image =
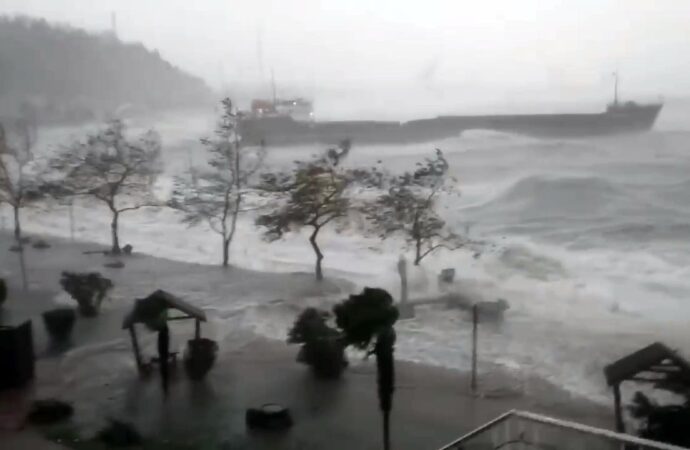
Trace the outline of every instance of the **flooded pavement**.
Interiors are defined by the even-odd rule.
[[[257,336],[257,331],[283,340],[293,317],[305,306],[327,304],[344,297],[350,286],[341,280],[316,285],[311,274],[274,274],[181,263],[139,255],[124,259],[125,269],[108,269],[101,266],[108,258],[100,254],[82,254],[95,246],[54,241],[51,250],[27,250],[26,255],[31,291],[22,293],[16,266],[12,266],[13,253],[1,252],[2,272],[10,281],[11,295],[4,309],[3,320],[16,321],[32,318],[37,359],[35,386],[25,392],[25,399],[55,397],[73,403],[75,415],[62,434],[79,437],[79,442],[61,441],[78,449],[112,418],[133,424],[154,448],[177,446],[181,448],[254,448],[258,449],[379,448],[380,419],[376,390],[375,364],[351,354],[351,365],[340,381],[318,382],[304,366],[294,361],[298,348]],[[608,423],[608,411],[572,396],[540,379],[518,380],[496,373],[480,381],[487,392],[499,386],[504,394],[493,398],[476,399],[468,393],[467,375],[455,371],[399,362],[393,421],[396,449],[436,447],[506,410],[517,407],[551,413],[597,425]],[[220,350],[216,365],[202,382],[189,381],[180,360],[187,340],[194,336],[193,324],[188,321],[171,321],[171,351],[179,352],[177,367],[173,369],[169,395],[164,397],[157,371],[145,377],[138,373],[128,333],[122,329],[122,320],[136,298],[141,298],[162,287],[205,309],[209,320],[202,324],[202,335],[219,341]],[[59,289],[59,274],[62,269],[80,271],[99,270],[116,285],[97,318],[77,318],[71,342],[59,349],[50,345],[39,313],[58,304],[76,305]],[[296,425],[286,433],[251,433],[245,425],[245,410],[268,402],[289,406]],[[141,326],[139,334],[144,358],[149,359],[156,354],[156,335]],[[59,432],[46,430],[52,436]]]

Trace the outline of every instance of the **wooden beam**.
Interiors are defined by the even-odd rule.
[[[654,383],[662,382],[666,380],[666,378],[651,378],[636,376],[626,379],[629,381],[637,382]]]
[[[132,342],[134,352],[138,370],[141,371],[142,367],[143,367],[143,363],[138,342],[135,326],[131,325],[129,328],[129,331]]]
[[[171,317],[167,318],[167,321],[172,321],[183,320],[194,319],[194,317],[190,316],[177,316],[175,317]]]
[[[656,366],[651,366],[648,370],[652,372],[669,373],[678,373],[683,371],[680,367],[671,365],[658,365]]]
[[[200,339],[201,334],[200,331],[200,321],[201,320],[197,319],[195,321],[195,339]]]
[[[625,433],[625,426],[623,421],[621,405],[620,383],[616,383],[613,387],[614,399],[615,416],[616,426],[616,431],[620,433]]]

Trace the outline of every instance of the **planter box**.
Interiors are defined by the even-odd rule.
[[[0,326],[0,369],[0,389],[17,388],[25,386],[34,376],[34,358],[33,341],[31,321],[27,321],[18,326]]]
[[[216,342],[212,340],[204,338],[188,340],[187,347],[184,358],[184,363],[185,369],[189,377],[193,380],[202,380],[214,364],[218,350],[218,346]]]
[[[59,341],[65,341],[69,339],[73,328],[76,316],[75,311],[70,308],[57,308],[43,313],[42,317],[47,330],[52,339]]]

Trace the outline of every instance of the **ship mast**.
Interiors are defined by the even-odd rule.
[[[618,104],[618,87],[619,77],[618,72],[613,72],[614,84],[614,99],[613,103],[616,107]]]
[[[274,74],[273,69],[271,69],[271,79],[272,95],[273,105],[275,109],[277,103],[276,88]]]
[[[111,32],[113,36],[113,37],[117,38],[117,19],[116,14],[113,10],[111,13]]]

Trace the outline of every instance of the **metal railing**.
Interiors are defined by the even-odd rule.
[[[533,449],[554,450],[643,450],[649,449],[664,450],[689,450],[682,447],[662,443],[577,423],[557,419],[524,411],[512,410],[470,432],[455,441],[444,446],[440,450],[529,450]]]

